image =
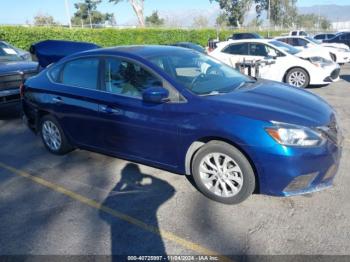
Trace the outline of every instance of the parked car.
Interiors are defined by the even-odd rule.
[[[350,51],[344,48],[338,48],[331,46],[327,46],[327,44],[322,43],[310,37],[306,36],[307,37],[301,36],[288,36],[286,37],[276,37],[275,39],[279,41],[281,41],[288,44],[300,49],[307,48],[312,48],[316,53],[317,51],[319,56],[323,57],[326,59],[330,59],[335,62],[342,64],[350,62]]]
[[[201,53],[206,53],[206,52],[205,48],[200,45],[194,43],[188,42],[177,42],[179,43],[172,44],[172,46],[176,46],[186,48],[192,49]]]
[[[30,52],[24,50],[16,47],[4,41],[0,41],[0,43],[2,46],[6,46],[8,48],[15,50],[18,56],[22,58],[23,60],[28,61],[32,61],[31,55]]]
[[[251,39],[262,39],[263,37],[256,33],[234,33],[232,36],[227,39],[227,40],[232,39],[230,40],[234,40]]]
[[[253,39],[249,40],[242,40],[221,42],[218,46],[210,55],[235,68],[237,63],[248,60],[253,61],[261,61],[269,59],[274,59],[275,63],[270,63],[260,68],[260,77],[266,79],[287,83],[293,86],[304,88],[310,85],[323,85],[328,84],[339,79],[340,68],[338,64],[318,56],[311,50],[304,49],[302,51],[282,42],[276,40],[260,39]]]
[[[330,39],[324,40],[324,43],[334,43],[343,44],[350,48],[350,32],[343,32],[336,34],[336,36]]]
[[[24,114],[27,124],[40,135],[46,148],[54,154],[65,154],[76,148],[86,149],[138,162],[182,174],[192,175],[199,190],[211,199],[229,204],[239,203],[251,195],[254,190],[264,194],[283,196],[313,192],[331,186],[341,156],[341,136],[338,130],[334,110],[323,100],[307,91],[264,80],[254,81],[212,58],[189,49],[167,46],[132,46],[104,49],[97,49],[71,55],[61,60],[27,81],[22,89]]]
[[[289,36],[308,36],[308,33],[302,30],[293,30],[295,31],[290,31],[289,34]]]
[[[23,56],[18,50],[14,48],[6,42],[0,41],[0,106],[6,106],[13,103],[17,102],[18,103],[20,99],[19,88],[22,82],[29,77],[37,74],[38,64],[32,61],[28,61],[26,56]]]
[[[316,35],[313,37],[316,41],[317,40],[324,42],[322,41],[330,39],[334,37],[335,37],[336,34],[330,33],[321,33]]]

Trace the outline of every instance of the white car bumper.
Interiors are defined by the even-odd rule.
[[[341,63],[341,64],[350,62],[350,51],[346,51],[348,52],[339,52],[337,55],[337,63]]]
[[[340,68],[341,67],[337,64],[333,64],[335,65],[325,66],[327,67],[321,67],[317,68],[314,72],[310,77],[310,85],[322,85],[332,83],[330,82],[335,82],[339,80]]]

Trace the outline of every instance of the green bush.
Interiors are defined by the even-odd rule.
[[[44,27],[33,27],[11,26],[0,26],[0,39],[8,42],[17,47],[28,50],[31,44],[40,41],[49,39],[66,40],[91,42],[105,47],[123,45],[152,44],[169,44],[182,41],[188,41],[197,43],[206,46],[209,38],[216,38],[216,29],[193,29],[189,30],[181,29],[158,29],[154,28],[136,29],[114,29],[110,28],[106,29],[85,29],[79,28],[72,29],[66,28]],[[225,39],[233,33],[233,30],[225,30],[220,32],[220,39]],[[268,32],[259,32],[261,35],[266,36]],[[272,32],[272,35],[278,35],[282,32]]]

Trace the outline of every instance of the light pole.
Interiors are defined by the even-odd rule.
[[[65,5],[66,15],[68,20],[69,28],[72,28],[70,13],[69,4],[68,5],[68,0],[65,0]]]
[[[271,13],[270,8],[271,10],[271,5],[270,0],[268,0],[268,38],[270,37],[270,33],[271,21]]]

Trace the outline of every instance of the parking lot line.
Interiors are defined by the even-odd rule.
[[[220,260],[227,261],[232,261],[227,257],[223,257],[219,254],[198,244],[180,237],[171,232],[159,229],[156,227],[147,224],[135,218],[103,205],[94,200],[88,198],[54,183],[51,182],[40,177],[35,176],[23,171],[7,165],[1,162],[0,163],[0,168],[1,168],[19,176],[26,178],[40,185],[62,194],[82,203],[89,206],[102,211],[111,215],[116,218],[123,220],[144,230],[161,236],[163,238],[171,241],[197,253],[203,255],[220,256]]]

